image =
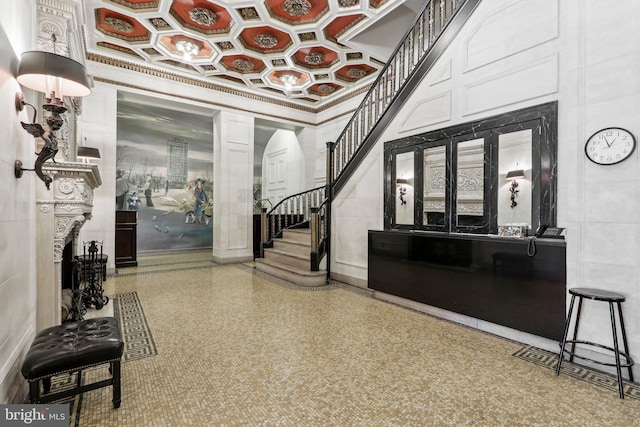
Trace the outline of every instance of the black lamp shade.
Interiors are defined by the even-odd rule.
[[[507,180],[512,180],[525,178],[524,170],[520,169],[518,170],[513,170],[508,172],[505,178]]]
[[[97,159],[101,158],[99,151],[99,149],[92,147],[88,147],[80,146],[82,147],[78,147],[77,157],[95,158]]]
[[[22,54],[19,69],[16,78],[20,84],[34,90],[44,93],[49,97],[48,91],[57,90],[56,97],[61,98],[64,96],[79,97],[88,96],[91,92],[91,84],[87,75],[84,65],[70,58],[52,53],[41,51],[29,51]]]

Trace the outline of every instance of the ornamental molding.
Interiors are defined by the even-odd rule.
[[[311,11],[312,7],[311,3],[307,0],[285,0],[283,4],[283,9],[291,16],[297,17],[307,15]]]
[[[242,71],[248,71],[254,69],[255,66],[253,62],[244,58],[238,58],[233,61],[233,66]]]
[[[105,24],[110,28],[116,31],[128,34],[134,32],[134,26],[128,22],[122,19],[116,17],[108,16],[104,18]]]
[[[305,62],[312,65],[318,65],[322,64],[325,60],[325,57],[323,53],[319,52],[309,52],[304,58]]]
[[[278,40],[275,36],[268,34],[260,33],[262,34],[257,34],[254,38],[254,42],[260,47],[264,49],[268,49],[272,48],[276,46],[278,42]]]
[[[195,22],[201,25],[209,27],[213,26],[217,21],[217,17],[216,13],[206,8],[202,7],[195,7],[189,11],[189,17]]]

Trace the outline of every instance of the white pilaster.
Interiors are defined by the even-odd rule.
[[[213,260],[220,263],[228,263],[245,261],[253,259],[252,203],[254,118],[230,112],[222,111],[216,117],[214,121],[214,169],[216,178],[214,182],[214,215]]]

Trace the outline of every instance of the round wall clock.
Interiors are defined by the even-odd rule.
[[[587,157],[596,164],[605,165],[611,165],[619,163],[626,159],[634,152],[636,145],[635,137],[627,130],[622,128],[613,127],[600,130],[593,134],[587,141],[585,145],[585,153]]]

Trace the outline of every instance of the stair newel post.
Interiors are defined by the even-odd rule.
[[[261,238],[260,253],[260,257],[263,258],[264,256],[264,247],[268,240],[268,233],[267,212],[267,208],[263,207],[261,210]]]
[[[311,271],[319,271],[319,259],[318,248],[319,238],[318,207],[311,207],[310,227],[311,241],[310,267]]]
[[[326,267],[328,280],[330,277],[331,255],[330,251],[331,247],[331,216],[333,192],[333,175],[332,173],[334,165],[334,143],[330,142],[326,142],[327,164],[326,166],[327,170],[327,174],[325,196],[327,200],[325,217],[326,225],[325,253],[327,258]]]

